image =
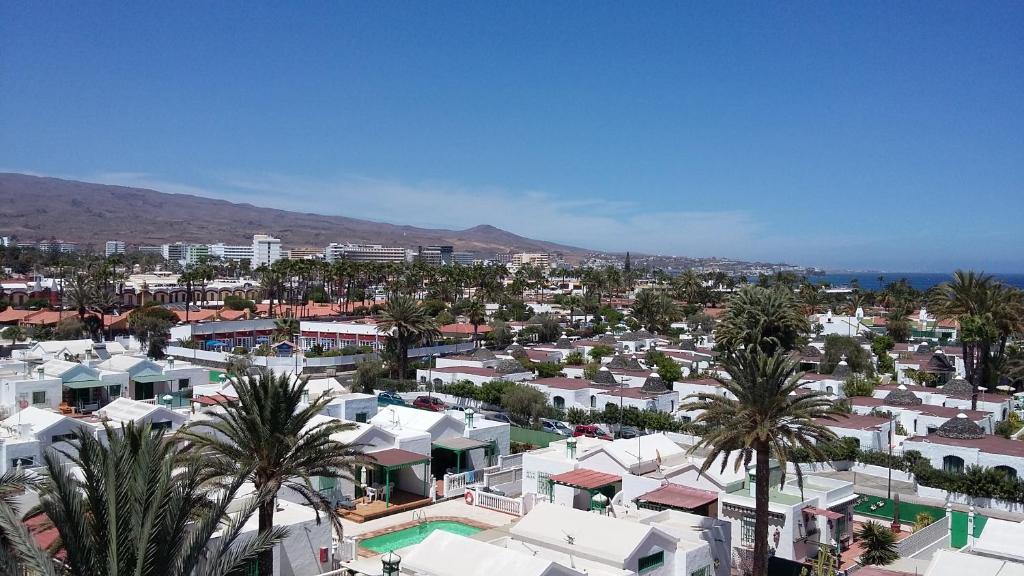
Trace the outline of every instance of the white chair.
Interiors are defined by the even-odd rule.
[[[366,487],[366,495],[370,502],[372,502],[376,500],[378,496],[378,489],[374,487]]]

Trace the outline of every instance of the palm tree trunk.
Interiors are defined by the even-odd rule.
[[[768,548],[770,471],[769,451],[767,445],[763,443],[756,448],[755,487],[755,519],[752,576],[767,576]]]
[[[273,521],[275,509],[275,503],[272,497],[269,500],[260,504],[258,512],[258,530],[260,534],[267,533],[273,529]],[[259,576],[272,576],[274,573],[274,551],[276,547],[273,547],[259,554],[258,562],[258,572]]]

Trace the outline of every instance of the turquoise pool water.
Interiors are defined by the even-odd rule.
[[[480,531],[481,529],[458,522],[452,521],[428,521],[415,526],[359,541],[360,545],[369,550],[379,553],[386,553],[398,549],[420,543],[432,532],[440,530],[464,536],[468,536]]]

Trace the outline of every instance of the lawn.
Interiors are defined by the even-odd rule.
[[[215,370],[209,370],[208,377],[210,383],[220,383],[220,378],[224,373],[223,371]]]
[[[854,506],[854,511],[859,514],[889,520],[893,518],[893,502],[889,499],[872,496],[863,496],[864,499]],[[945,516],[946,512],[944,508],[901,502],[900,507],[900,517],[901,523],[912,524],[917,514],[924,512],[929,514],[936,520]],[[951,548],[963,548],[967,543],[967,513],[953,511],[951,521]],[[987,521],[987,517],[977,514],[975,519],[974,536],[976,537],[980,535]],[[870,509],[871,505],[882,501],[883,506],[874,510]]]

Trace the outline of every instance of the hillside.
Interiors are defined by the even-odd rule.
[[[11,173],[0,173],[0,235],[17,237],[21,241],[57,239],[100,248],[106,240],[119,239],[131,245],[169,243],[174,241],[239,244],[251,243],[253,233],[265,233],[281,238],[285,247],[323,247],[332,242],[374,243],[411,247],[422,245],[453,245],[456,249],[482,253],[492,253],[510,250],[561,253],[571,261],[585,254],[587,250],[522,237],[486,224],[463,230],[426,229],[344,217],[292,212],[185,194],[170,194],[148,189],[115,186]]]

